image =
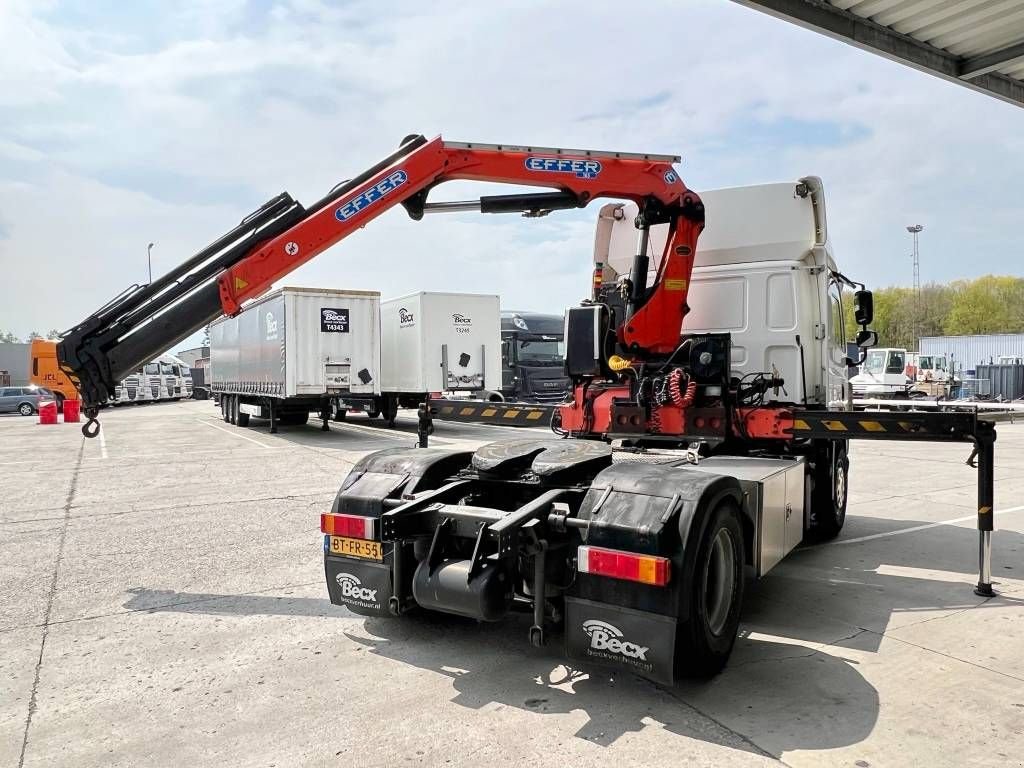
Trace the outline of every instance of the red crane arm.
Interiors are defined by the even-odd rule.
[[[669,222],[671,229],[656,283],[620,331],[625,345],[652,353],[669,353],[678,346],[697,237],[703,227],[703,209],[698,196],[686,188],[671,163],[678,158],[648,155],[445,142],[437,136],[383,168],[341,198],[321,208],[278,235],[254,248],[252,252],[223,272],[218,281],[222,307],[225,314],[236,315],[244,301],[264,293],[276,281],[399,203],[406,203],[415,217],[423,208],[426,195],[435,185],[452,180],[470,180],[552,188],[572,196],[571,207],[582,207],[599,196],[637,201],[642,211],[658,212],[652,223]]]

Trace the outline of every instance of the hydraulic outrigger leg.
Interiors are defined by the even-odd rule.
[[[981,596],[989,597],[995,594],[992,585],[992,534],[994,527],[994,443],[997,435],[989,423],[979,422],[979,428],[975,437],[977,449],[978,495],[979,565],[979,578],[975,593]]]

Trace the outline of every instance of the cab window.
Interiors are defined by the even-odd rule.
[[[159,367],[157,363],[150,363],[145,365],[144,370],[145,374],[154,375],[159,373]]]
[[[831,336],[833,344],[841,348],[845,349],[846,341],[846,336],[844,326],[844,318],[841,289],[836,282],[830,282],[829,289],[830,320]]]
[[[885,373],[890,374],[899,374],[905,372],[905,360],[903,352],[889,352],[889,355],[886,366]]]

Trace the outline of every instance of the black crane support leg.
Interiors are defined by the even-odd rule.
[[[428,396],[418,410],[418,447],[423,448],[427,448],[429,444],[429,436],[432,430],[432,420],[430,410],[430,401]]]
[[[979,542],[979,578],[975,593],[980,596],[990,597],[995,594],[991,584],[992,560],[992,533],[994,529],[994,453],[995,431],[991,427],[980,431],[976,434],[978,478],[978,520]]]

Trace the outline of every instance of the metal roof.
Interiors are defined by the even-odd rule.
[[[1024,0],[734,0],[740,3],[840,40],[1014,104],[1024,107]]]

